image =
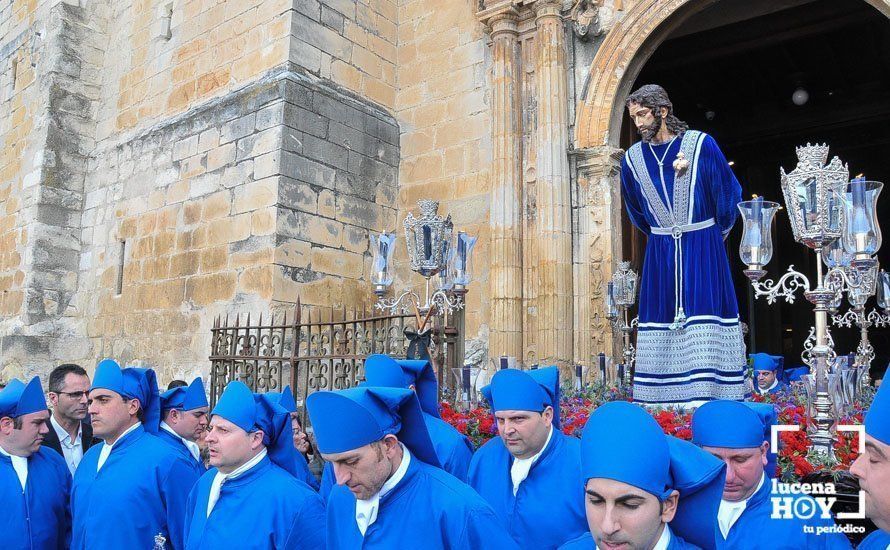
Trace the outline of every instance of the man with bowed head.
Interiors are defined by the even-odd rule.
[[[332,549],[374,548],[469,549],[513,549],[517,548],[490,507],[469,487],[441,469],[414,392],[405,389],[362,386],[345,390],[316,392],[307,397],[307,409],[315,431],[318,448],[326,460],[332,462],[337,484],[331,491],[327,504],[327,548]]]
[[[426,360],[397,360],[382,354],[374,354],[367,357],[364,364],[365,370],[365,385],[370,386],[410,389],[416,393],[427,429],[439,462],[445,471],[466,482],[470,462],[473,452],[473,447],[469,440],[448,423],[442,420],[439,412],[438,391],[438,384],[430,362]],[[321,491],[323,498],[327,496],[334,483],[332,465],[328,462],[324,468]]]
[[[160,397],[163,420],[160,425],[158,436],[167,443],[181,455],[185,461],[191,465],[195,472],[195,480],[206,472],[200,454],[200,449],[197,442],[208,426],[207,415],[209,408],[202,379],[198,376],[190,385],[175,388],[162,393]]]
[[[559,405],[559,373],[556,366],[527,372],[515,369],[499,370],[482,390],[496,417],[499,437],[492,439],[476,452],[471,462],[468,482],[494,509],[514,540],[523,548],[536,549],[555,548],[585,532],[580,442],[575,438],[564,435],[560,430]]]
[[[292,443],[289,412],[278,405],[279,395],[255,394],[242,382],[234,381],[229,383],[211,414],[210,431],[207,436],[211,469],[202,476],[189,495],[185,528],[186,550],[232,548],[255,550],[304,549],[324,548],[325,543],[324,506],[318,494],[296,478],[295,450]]]
[[[64,459],[54,451],[40,446],[48,431],[49,413],[38,376],[34,378],[26,385],[14,378],[0,393],[0,501],[4,509],[0,517],[0,546],[12,549],[47,550],[68,548],[70,533],[69,494],[71,478]]]
[[[776,415],[774,407],[768,404],[716,400],[705,404],[696,410],[692,417],[693,442],[726,464],[725,484],[717,516],[718,524],[715,534],[717,548],[724,549],[775,548],[850,549],[849,540],[842,533],[821,533],[818,528],[834,526],[833,519],[821,517],[821,510],[814,501],[810,504],[818,513],[806,520],[790,517],[773,518],[773,496],[782,497],[773,493],[770,479],[775,471],[774,463],[769,470],[770,456],[769,442],[771,427]],[[796,498],[811,498],[799,494]]]
[[[859,544],[859,550],[885,550],[890,547],[890,387],[881,385],[865,417],[865,452],[859,455],[849,471],[859,479],[861,489],[864,493],[865,512],[878,528]]]
[[[138,368],[121,368],[115,360],[105,359],[98,364],[89,396],[89,412],[95,437],[102,439],[105,443],[95,445],[85,454],[74,476],[71,497],[73,523],[71,548],[75,550],[99,548],[152,548],[156,541],[164,540],[167,548],[181,549],[186,498],[196,478],[195,471],[186,460],[156,435],[160,424],[160,402],[154,370]]]
[[[690,443],[664,434],[655,420],[641,407],[625,402],[610,402],[599,407],[591,414],[582,434],[581,440],[586,514],[590,531],[562,546],[561,550],[621,549],[634,550],[714,549],[713,530],[723,482],[724,467],[721,462]]]

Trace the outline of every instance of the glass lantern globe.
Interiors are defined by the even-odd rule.
[[[740,202],[738,206],[743,219],[743,234],[739,249],[741,260],[752,269],[760,269],[770,261],[773,254],[773,248],[771,236],[771,229],[772,221],[779,207],[778,203],[764,200],[760,197],[751,200]]]
[[[877,202],[883,186],[882,182],[872,181],[867,181],[861,178],[855,178],[850,184],[844,198],[844,208],[845,226],[842,235],[842,240],[845,250],[854,256],[854,260],[870,260],[872,256],[876,254],[881,245],[881,233],[877,215]]]
[[[371,239],[373,252],[372,269],[371,275],[372,283],[379,288],[389,287],[393,281],[393,275],[391,267],[392,263],[392,256],[395,248],[394,245],[396,238],[396,234],[384,232],[377,236],[372,235]]]

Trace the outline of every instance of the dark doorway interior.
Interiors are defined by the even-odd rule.
[[[808,143],[828,143],[831,156],[837,155],[849,165],[851,176],[863,173],[867,178],[890,183],[890,20],[861,0],[755,0],[724,0],[690,19],[655,51],[632,88],[648,83],[659,83],[669,91],[677,115],[693,127],[713,135],[733,165],[746,199],[755,194],[782,203],[779,166],[791,171],[796,164],[795,147]],[[811,304],[800,295],[793,305],[767,305],[764,299],[754,300],[737,253],[741,232],[737,225],[727,242],[742,318],[754,329],[749,336],[749,350],[785,355],[787,365],[797,364],[813,318]],[[774,280],[792,264],[807,275],[815,274],[814,255],[794,240],[786,212],[778,214],[774,232],[775,254],[768,270]],[[877,365],[885,366],[890,358],[890,329],[872,329]],[[858,340],[857,329],[832,328],[838,354],[854,350]],[[625,222],[625,250],[632,250],[634,262],[640,268],[643,237]],[[886,231],[890,230],[890,190],[885,189],[878,208]],[[621,146],[626,148],[639,138],[625,113]],[[882,266],[890,267],[890,244],[885,244],[879,255]],[[800,106],[791,99],[797,89],[805,90],[809,98]]]

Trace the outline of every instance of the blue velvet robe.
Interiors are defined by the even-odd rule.
[[[866,538],[861,541],[857,548],[859,550],[885,550],[890,547],[890,534],[879,529],[869,534]]]
[[[455,428],[443,420],[424,412],[423,414],[426,426],[437,456],[445,471],[453,475],[463,482],[467,482],[468,471],[473,452],[472,443]],[[318,490],[325,501],[336,482],[333,468],[330,463],[325,463],[320,486]]]
[[[207,471],[202,462],[196,460],[184,443],[177,437],[163,429],[160,429],[157,435],[161,440],[170,445],[173,450],[184,460],[191,466],[195,473],[195,481],[203,475]]]
[[[325,515],[323,503],[316,492],[265,457],[255,466],[240,476],[223,484],[217,501],[209,517],[206,513],[211,485],[217,472],[217,468],[212,468],[202,476],[189,495],[185,525],[185,546],[186,550],[234,548],[241,550],[318,549],[325,547]]]
[[[94,445],[85,454],[74,476],[71,494],[71,506],[73,521],[71,549],[75,550],[101,548],[124,548],[131,549],[152,548],[154,536],[160,534],[167,539],[167,548],[181,549],[187,497],[196,479],[195,470],[162,440],[148,433],[140,425],[116,442],[102,469],[97,472],[97,463],[103,444]]]
[[[588,532],[568,542],[559,547],[559,550],[595,550],[596,546],[591,533]],[[666,550],[698,550],[699,547],[689,543],[675,534],[671,532],[671,538]]]
[[[69,496],[71,477],[64,459],[52,449],[42,447],[28,458],[28,474],[24,492],[9,457],[0,453],[0,501],[3,509],[0,515],[0,547],[19,550],[47,550],[68,548],[71,529],[71,519],[69,505]]]
[[[737,204],[741,198],[741,188],[726,160],[713,138],[703,133],[690,130],[669,144],[653,145],[638,143],[629,149],[622,163],[622,194],[629,217],[635,226],[648,236],[640,284],[638,338],[634,388],[634,401],[653,404],[682,404],[713,399],[743,399],[746,358],[738,316],[738,306],[728,259],[723,239],[733,226],[738,214]],[[671,234],[653,234],[653,227],[666,228],[711,220],[714,225],[683,233],[678,243]],[[672,163],[682,149],[689,164],[687,170],[677,178]],[[681,304],[687,318],[681,330],[670,330],[678,310]],[[660,169],[655,155],[665,160]],[[676,270],[682,250],[682,261]]]
[[[471,462],[469,473],[469,483],[493,508],[515,541],[523,548],[539,550],[556,548],[588,530],[584,506],[584,482],[581,471],[580,440],[565,435],[554,427],[552,436],[539,459],[533,464],[526,479],[521,483],[514,498],[510,471],[513,459],[500,437],[493,438],[477,451]]]
[[[819,513],[807,520],[792,518],[772,519],[771,481],[767,478],[761,487],[750,499],[745,510],[729,530],[728,537],[724,539],[718,525],[715,536],[717,549],[741,550],[758,549],[784,550],[803,549],[813,550],[824,549],[849,549],[852,545],[843,533],[828,533],[814,534],[804,533],[804,526],[811,526],[815,528],[833,525],[833,519],[821,519]],[[776,494],[777,497],[794,496]]]
[[[385,549],[404,548],[428,550],[449,549],[453,550],[476,549],[497,550],[518,548],[491,509],[472,489],[451,475],[412,456],[405,475],[393,489],[381,499],[376,520],[362,537],[355,519],[356,497],[344,486],[335,486],[330,493],[327,508],[327,549],[332,550],[338,549],[375,548]]]

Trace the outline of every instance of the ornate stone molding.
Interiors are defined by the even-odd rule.
[[[573,151],[578,185],[578,225],[576,237],[578,241],[575,275],[576,362],[591,364],[592,358],[601,351],[609,355],[619,347],[605,314],[604,301],[605,286],[618,261],[622,258],[621,236],[620,186],[618,178],[623,150],[604,146]]]
[[[656,46],[689,16],[713,4],[717,0],[697,0],[692,9],[682,9],[693,0],[638,0],[625,15],[608,33],[593,59],[586,87],[587,92],[580,102],[575,121],[576,148],[583,148],[618,144],[620,130],[622,99],[630,92],[629,88]]]

